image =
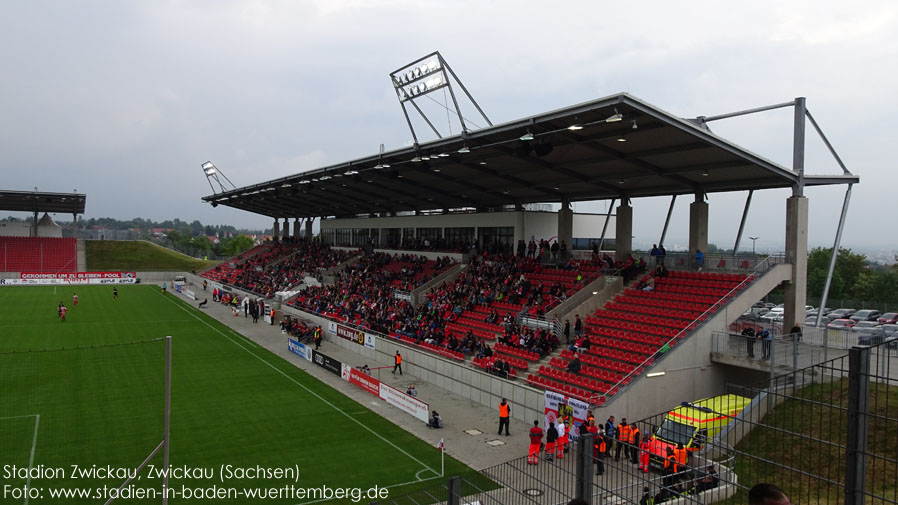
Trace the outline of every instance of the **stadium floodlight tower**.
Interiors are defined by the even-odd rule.
[[[214,194],[222,193],[236,189],[236,186],[210,161],[200,164]],[[213,181],[219,186],[216,190],[216,186]]]
[[[425,121],[438,138],[444,138],[415,100],[438,90],[448,90],[454,109],[450,109],[447,102],[444,106],[447,112],[455,112],[463,135],[468,132],[468,127],[465,121],[452,81],[454,81],[489,126],[493,126],[491,122],[438,50],[401,67],[390,74],[390,78],[396,93],[416,145],[418,144],[418,138],[409,115],[407,105],[411,105]]]

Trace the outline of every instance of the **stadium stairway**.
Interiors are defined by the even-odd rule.
[[[76,243],[76,254],[77,272],[83,272],[87,271],[86,258],[86,247],[85,240],[79,238]]]

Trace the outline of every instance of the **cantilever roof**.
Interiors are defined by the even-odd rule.
[[[83,214],[85,210],[86,194],[15,191],[0,191],[0,210],[9,211],[61,213]]]
[[[681,119],[628,94],[623,93],[459,135],[293,175],[205,197],[204,201],[273,217],[351,216],[370,213],[471,207],[484,208],[542,202],[582,201],[667,195],[786,188],[797,184],[799,174],[719,137],[692,120]],[[850,175],[804,176],[806,186],[859,183],[858,176]],[[519,140],[529,132],[535,137],[529,141]],[[617,114],[623,117],[618,121],[606,121]]]

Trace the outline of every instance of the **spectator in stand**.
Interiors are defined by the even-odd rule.
[[[572,360],[566,365],[566,370],[571,373],[578,374],[581,368],[581,362],[578,354],[576,354]]]

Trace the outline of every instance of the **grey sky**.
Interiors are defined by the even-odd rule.
[[[376,152],[381,142],[389,149],[406,145],[411,139],[386,74],[402,64],[439,49],[495,123],[625,91],[682,117],[709,115],[807,97],[808,106],[852,171],[863,177],[853,196],[843,243],[848,246],[891,246],[895,233],[882,231],[897,211],[894,196],[898,180],[889,148],[895,137],[898,42],[898,4],[891,2],[675,2],[387,1],[330,0],[302,2],[159,2],[0,2],[0,103],[0,171],[3,189],[69,191],[75,188],[88,194],[87,216],[178,218],[253,227],[270,227],[270,219],[199,202],[210,190],[198,166],[209,159],[240,186]],[[785,166],[791,165],[791,109],[711,124],[713,131]],[[782,246],[785,190],[756,194],[746,231],[771,247]],[[810,244],[831,244],[844,188],[810,189]],[[746,194],[711,195],[710,241],[731,248]],[[636,240],[652,242],[660,235],[667,199],[634,200]],[[808,133],[809,173],[841,173],[816,137]],[[680,198],[668,242],[687,237],[688,199]],[[603,210],[601,204],[577,204],[577,211]]]

